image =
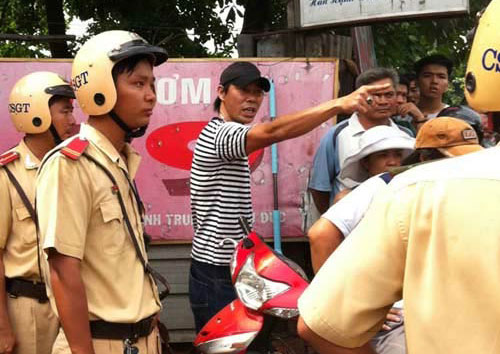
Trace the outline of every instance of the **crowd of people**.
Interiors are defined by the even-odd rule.
[[[452,68],[449,61],[441,56],[432,56],[415,63],[415,82],[421,96],[411,98],[419,112],[408,117],[393,117],[408,126],[409,122],[416,132],[415,151],[403,161],[403,166],[369,178],[366,162],[361,165],[368,179],[362,182],[344,179],[353,175],[342,171],[352,169],[345,153],[341,154],[342,134],[330,135],[327,142],[322,142],[336,159],[330,170],[325,170],[325,152],[320,150],[315,159],[315,168],[310,187],[316,190],[317,207],[330,207],[329,200],[336,201],[308,232],[316,275],[299,300],[299,334],[320,353],[488,353],[499,352],[497,319],[499,315],[498,249],[500,242],[498,231],[500,224],[497,217],[500,179],[498,148],[483,149],[496,143],[489,134],[481,134],[483,117],[467,107],[449,107],[441,100]],[[493,0],[482,15],[475,36],[466,73],[465,97],[473,109],[489,112],[499,111],[498,92],[500,77],[493,75],[485,61],[489,48],[498,48],[500,41],[496,27],[496,20],[500,11],[500,2]],[[365,145],[361,140],[372,128],[366,122],[359,137],[346,133],[347,138],[358,140],[360,158]],[[335,194],[353,185],[355,189],[336,199]],[[330,184],[314,183],[328,174]],[[363,123],[362,118],[356,121],[351,117],[345,130],[354,122]],[[387,114],[385,124],[391,118]],[[410,111],[404,110],[400,116]]]
[[[197,331],[236,296],[230,277],[230,262],[234,244],[222,242],[229,237],[239,242],[244,235],[237,218],[245,217],[251,226],[253,214],[248,154],[274,143],[304,135],[338,114],[347,114],[351,117],[334,125],[322,139],[314,159],[310,189],[321,217],[308,231],[315,277],[299,302],[299,333],[320,353],[387,353],[498,352],[498,252],[500,241],[495,237],[500,226],[495,209],[499,191],[498,149],[483,149],[497,143],[487,119],[465,105],[450,107],[443,100],[453,69],[452,61],[437,53],[415,62],[415,75],[398,75],[393,69],[376,67],[359,74],[353,93],[264,123],[251,125],[271,84],[252,63],[240,61],[227,66],[221,74],[214,105],[215,115],[204,128],[195,144],[190,183],[191,206],[194,232],[189,279],[189,296]],[[0,353],[161,353],[162,326],[158,319],[169,284],[148,262],[143,225],[145,210],[134,180],[141,159],[129,142],[144,135],[156,102],[154,67],[167,61],[167,52],[128,31],[108,31],[88,39],[74,58],[70,84],[51,71],[30,73],[16,82],[9,97],[9,114],[17,130],[25,134],[17,146],[0,156],[0,204],[6,206],[0,216]],[[498,103],[490,104],[500,85],[500,78],[485,79],[478,44],[472,51],[467,90],[468,98],[474,108],[483,109],[485,95],[490,108],[500,111]],[[500,11],[500,2],[496,0],[481,20],[487,24],[477,34],[491,41],[490,47],[499,46],[498,35],[488,28]],[[74,98],[88,118],[75,136]]]

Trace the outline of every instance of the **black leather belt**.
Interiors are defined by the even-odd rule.
[[[156,324],[155,314],[138,322],[130,324],[126,323],[117,323],[107,322],[102,320],[90,321],[91,334],[93,339],[118,339],[122,340],[129,339],[135,339],[148,336],[153,330]]]
[[[6,291],[8,292],[10,297],[27,297],[37,299],[40,303],[44,303],[48,301],[45,284],[43,283],[31,281],[20,278],[7,278],[6,276],[5,281]]]

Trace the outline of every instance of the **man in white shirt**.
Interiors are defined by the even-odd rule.
[[[364,131],[379,125],[387,125],[404,131],[412,137],[412,132],[406,128],[397,126],[391,119],[396,103],[396,89],[398,82],[398,75],[394,70],[385,68],[374,68],[364,72],[356,79],[356,87],[391,83],[390,87],[383,92],[373,96],[369,110],[365,112],[352,114],[350,118],[333,126],[322,139],[314,157],[311,179],[309,186],[316,207],[320,213],[324,213],[328,208],[335,195],[343,189],[356,187],[357,183],[347,178],[341,178],[339,174],[345,159],[358,145],[359,139]]]

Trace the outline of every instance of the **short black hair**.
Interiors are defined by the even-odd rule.
[[[213,104],[214,112],[215,110],[218,114],[220,111],[220,107],[222,102],[220,98],[217,96]],[[222,85],[223,89],[224,94],[225,93],[228,91],[229,87],[232,84],[228,83],[224,85]]]
[[[436,148],[425,148],[421,149],[417,149],[411,154],[402,161],[401,166],[407,166],[421,163],[422,162],[420,158],[422,156],[424,159],[424,161],[430,161],[444,158],[448,157]]]
[[[117,76],[125,72],[127,73],[131,73],[141,61],[146,60],[153,66],[155,61],[154,57],[150,55],[144,54],[139,54],[124,59],[115,64],[112,70],[112,75],[114,83],[116,84]]]
[[[414,70],[417,77],[419,77],[424,67],[432,64],[442,66],[447,69],[448,77],[450,77],[452,73],[453,69],[453,62],[447,57],[441,54],[436,54],[428,56],[421,59],[414,64]]]
[[[411,80],[409,75],[407,74],[403,74],[399,75],[399,85],[403,85],[407,87],[409,91],[410,82],[413,80]]]
[[[425,160],[426,161],[430,161],[445,158],[449,156],[444,155],[441,151],[436,148],[425,148],[423,149],[416,149]]]
[[[386,79],[390,79],[393,83],[395,90],[399,82],[399,78],[397,73],[394,69],[381,67],[369,69],[361,73],[357,78],[355,83],[356,89],[364,85],[368,85],[380,80]]]
[[[54,95],[49,99],[48,104],[49,108],[54,104],[61,101],[66,100],[71,100],[72,98],[60,95]]]

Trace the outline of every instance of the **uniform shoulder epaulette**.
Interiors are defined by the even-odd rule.
[[[16,160],[20,157],[19,153],[15,151],[9,151],[1,155],[0,156],[0,166],[4,166]]]
[[[81,137],[76,137],[64,147],[61,149],[61,153],[67,157],[73,160],[75,160],[79,159],[89,144],[88,140],[84,139],[79,138]]]

